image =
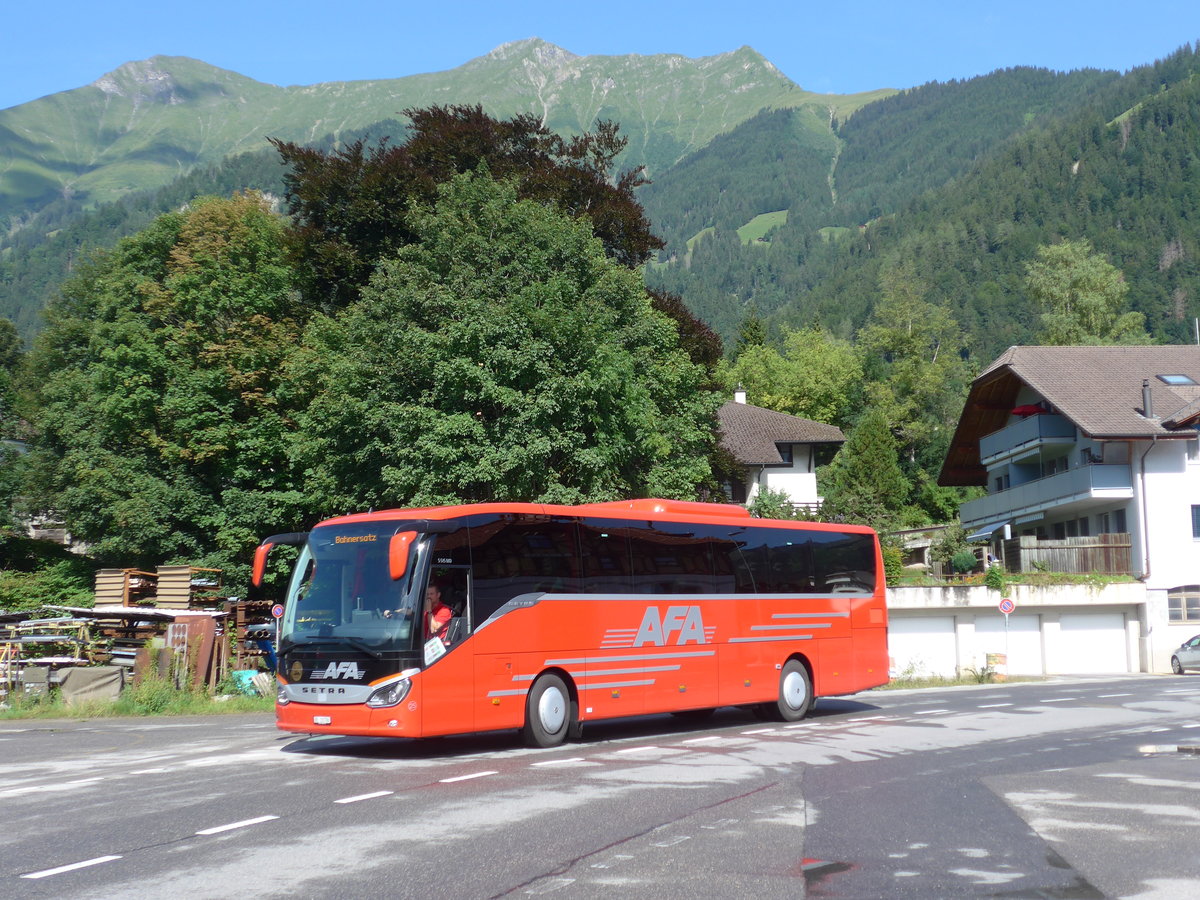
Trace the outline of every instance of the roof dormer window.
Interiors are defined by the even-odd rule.
[[[1198,383],[1190,376],[1176,373],[1178,374],[1162,374],[1155,376],[1163,383],[1174,386],[1195,385]]]

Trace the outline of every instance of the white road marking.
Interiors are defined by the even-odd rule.
[[[195,834],[206,836],[251,826],[279,818],[278,816],[272,815],[265,815],[253,819],[249,819],[197,831]]]
[[[338,804],[347,804],[390,795],[395,792],[388,790],[381,790],[375,792],[359,795],[343,798],[333,801]]]
[[[573,758],[566,758],[533,763],[532,767],[550,766],[584,761],[584,758],[578,757]]]
[[[770,733],[774,732],[777,729],[773,728],[761,728],[763,729],[758,729],[740,732],[745,735],[754,735]]]
[[[707,736],[688,739],[681,742],[684,744],[695,744],[720,740],[719,736],[711,735],[713,736]]]
[[[84,868],[120,859],[120,855],[107,855],[46,870],[25,874],[19,877],[30,879],[37,879]]]
[[[626,748],[614,751],[616,753],[631,753],[649,751],[658,750],[658,746],[641,746],[643,747]]]
[[[1052,703],[1067,702],[1079,699],[1078,697],[1062,697],[1060,698],[1051,698],[1042,700],[1041,702],[1046,703]]]
[[[1124,697],[1133,696],[1132,693],[1114,693],[1110,694],[1105,694],[1097,695],[1101,698],[1107,698]]]
[[[918,711],[913,714],[917,715],[929,715],[947,713],[951,711],[948,709],[935,709],[931,710],[926,710]]]
[[[454,783],[498,774],[498,772],[489,770],[440,780],[440,783]]]
[[[575,879],[571,878],[554,878],[546,881],[525,891],[526,894],[537,895],[549,893],[569,886],[574,883]]]
[[[981,705],[977,708],[981,709],[1007,707],[1011,707],[1013,704],[1009,702],[1000,703],[986,704]]]

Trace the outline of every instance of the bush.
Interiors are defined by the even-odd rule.
[[[957,552],[951,557],[950,562],[951,567],[954,572],[960,574],[965,574],[971,572],[976,568],[978,561],[974,551],[964,549]]]
[[[1003,593],[1005,586],[1005,577],[1004,572],[1001,566],[997,564],[991,564],[986,571],[984,581],[985,585],[990,589],[998,592]]]
[[[886,583],[889,587],[899,584],[903,573],[903,552],[897,547],[885,545],[882,549],[882,554]]]

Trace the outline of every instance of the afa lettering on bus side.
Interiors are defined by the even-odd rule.
[[[700,607],[696,606],[670,606],[663,616],[656,605],[646,609],[643,618],[633,642],[633,646],[653,645],[658,646],[666,646],[674,634],[674,645],[682,645],[692,641],[701,644],[705,644],[705,632]]]

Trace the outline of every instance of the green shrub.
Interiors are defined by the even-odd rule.
[[[976,568],[978,561],[974,551],[964,549],[957,552],[951,557],[950,562],[951,568],[955,573],[964,574],[971,572]]]
[[[882,556],[887,586],[894,586],[900,583],[903,572],[903,552],[897,547],[885,545],[882,549]]]
[[[990,589],[998,592],[1003,593],[1005,586],[1005,575],[1002,567],[996,563],[988,567],[985,574],[984,583]]]

